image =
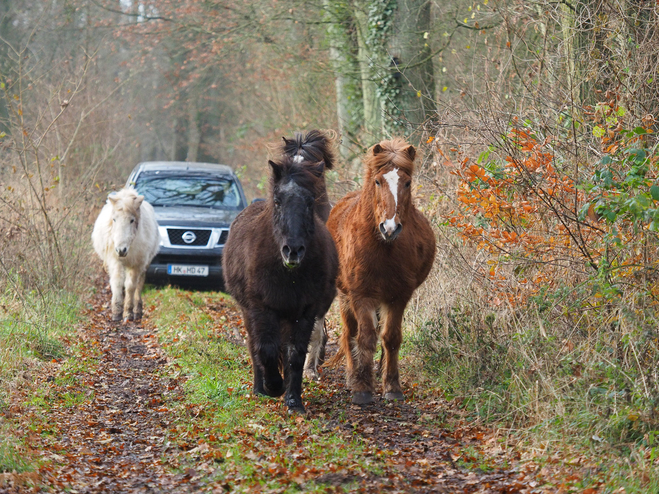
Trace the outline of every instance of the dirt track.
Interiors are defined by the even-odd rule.
[[[172,492],[205,491],[250,490],[225,478],[220,481],[190,468],[174,474],[169,459],[180,453],[179,445],[171,441],[172,425],[178,419],[169,407],[182,398],[182,379],[176,372],[176,364],[168,361],[158,344],[156,335],[139,322],[113,326],[101,306],[110,296],[103,288],[94,301],[95,308],[88,313],[89,320],[78,332],[88,352],[89,364],[64,376],[46,375],[39,377],[50,390],[45,401],[51,405],[47,416],[40,417],[33,407],[24,408],[11,418],[25,435],[29,450],[46,461],[37,474],[5,475],[5,484],[0,493],[39,491],[24,482],[37,480],[43,491],[91,493],[100,492]],[[326,486],[327,491],[355,490],[359,492],[530,492],[539,481],[534,472],[511,471],[502,467],[511,454],[503,449],[489,458],[479,459],[480,468],[463,468],[474,460],[473,453],[496,439],[490,431],[465,425],[442,428],[436,418],[445,415],[447,403],[420,394],[401,404],[387,403],[380,399],[365,408],[349,405],[349,396],[343,384],[343,369],[325,370],[319,391],[308,403],[308,412],[327,421],[323,432],[349,437],[359,433],[373,454],[381,459],[382,474],[365,477],[346,470],[316,471],[310,480]],[[78,400],[77,406],[63,406],[63,400]],[[211,318],[217,307],[207,310]],[[306,490],[303,482],[297,484],[300,490]]]

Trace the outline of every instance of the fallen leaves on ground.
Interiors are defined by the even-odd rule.
[[[204,406],[186,402],[181,366],[158,345],[157,329],[141,323],[111,324],[102,304],[110,297],[107,288],[100,289],[86,322],[78,331],[77,351],[68,364],[51,364],[51,373],[37,377],[39,400],[29,399],[27,390],[15,398],[4,416],[14,424],[18,436],[24,438],[25,452],[38,459],[40,466],[36,472],[0,474],[0,493],[39,491],[91,493],[98,492],[280,492],[311,489],[324,492],[442,492],[477,493],[578,492],[568,476],[553,484],[550,480],[558,470],[523,457],[492,430],[455,418],[447,420],[456,407],[430,390],[415,389],[415,383],[406,383],[407,402],[393,403],[380,399],[366,407],[353,406],[344,384],[343,367],[323,370],[321,383],[304,385],[308,416],[288,417],[281,401],[263,401],[282,422],[274,435],[263,425],[247,418],[245,426],[228,434],[200,425],[205,413]],[[202,310],[214,321],[209,338],[223,339],[244,347],[245,335],[240,314],[229,299],[209,295]],[[346,445],[357,438],[364,447],[358,458],[349,450],[340,464],[311,462],[310,445],[318,440],[318,434],[343,438]],[[253,471],[247,476],[236,459],[248,460]],[[265,484],[275,478],[280,486],[273,491]],[[259,400],[243,392],[242,400]],[[582,492],[598,493],[598,485]],[[310,423],[315,418],[322,427]],[[329,354],[336,350],[330,343]]]

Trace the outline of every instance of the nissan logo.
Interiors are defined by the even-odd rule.
[[[193,243],[196,239],[197,238],[195,234],[191,231],[187,231],[182,235],[182,239],[186,244],[190,244]]]

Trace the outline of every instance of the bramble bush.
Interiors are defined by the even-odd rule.
[[[440,268],[450,272],[448,288],[461,295],[446,298],[415,336],[440,384],[448,395],[461,398],[477,415],[525,430],[532,426],[549,436],[576,430],[571,440],[591,446],[593,439],[617,448],[654,451],[659,405],[659,326],[656,315],[659,304],[657,236],[659,229],[659,149],[651,116],[633,126],[630,114],[614,99],[584,109],[577,140],[571,137],[576,125],[569,122],[553,135],[530,120],[512,119],[508,129],[474,159],[457,148],[433,147],[438,168],[455,192],[452,205],[436,200],[433,218],[445,239],[454,239],[445,256],[461,255],[463,273],[455,274],[457,262],[439,260]]]

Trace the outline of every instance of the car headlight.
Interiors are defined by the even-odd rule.
[[[159,227],[160,239],[160,246],[165,246],[169,244],[169,239],[167,229],[163,227]]]

